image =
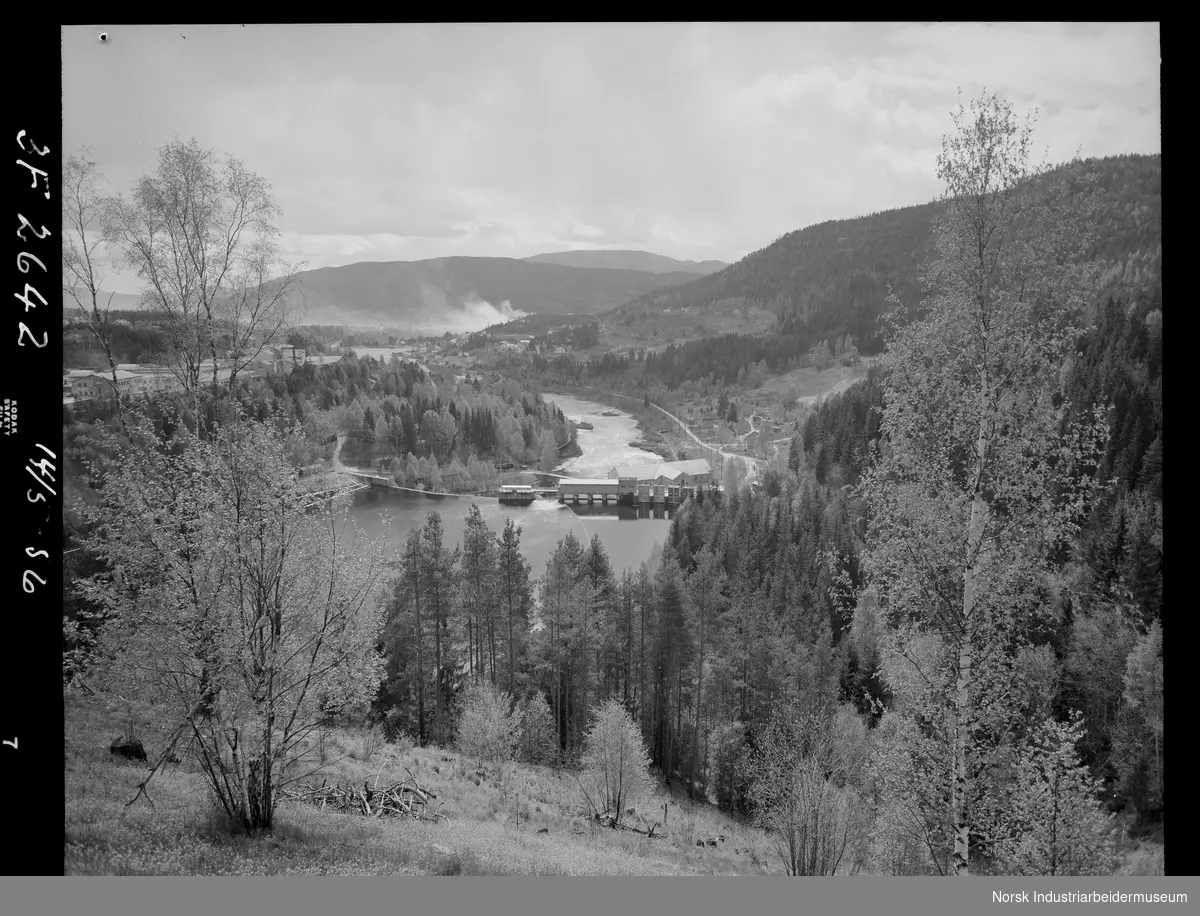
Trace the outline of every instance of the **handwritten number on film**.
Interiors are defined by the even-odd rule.
[[[29,458],[25,470],[37,481],[38,488],[27,489],[27,501],[33,504],[46,501],[46,493],[57,495],[56,490],[50,485],[56,482],[56,453],[38,442],[35,446],[49,457],[35,455]],[[36,227],[22,213],[18,213],[18,225],[16,233],[22,243],[45,240],[52,233],[45,225]],[[42,179],[43,195],[47,201],[51,198],[48,173],[21,158],[17,158],[16,164],[30,172],[31,189],[37,190]],[[44,306],[48,304],[40,292],[30,283],[25,283],[23,293],[13,293],[24,305],[24,314],[39,304]],[[33,264],[48,274],[46,264],[37,255],[28,251],[21,251],[17,257],[17,268],[23,274],[29,274]],[[16,137],[17,144],[23,154],[44,157],[50,152],[50,147],[40,147],[30,138],[26,144],[26,130],[20,130]],[[48,331],[43,333],[42,341],[38,342],[34,332],[22,321],[18,321],[18,346],[25,346],[27,340],[40,349],[48,344]],[[46,585],[46,580],[34,569],[24,569],[21,585],[26,594],[33,594],[39,585]],[[25,548],[27,559],[34,561],[48,561],[51,557],[47,550],[32,545]],[[2,745],[17,750],[19,746],[19,736],[2,740]],[[32,234],[33,240],[26,235],[26,229]]]
[[[44,197],[49,201],[51,194],[48,181],[48,173],[18,158],[16,164],[28,170],[32,178],[31,189],[39,188],[39,177],[43,179]],[[43,339],[39,344],[34,333],[22,320],[18,325],[18,345],[24,347],[27,340],[40,349],[48,345],[48,332],[43,332]],[[28,228],[39,241],[45,239],[51,232],[44,226],[36,230],[26,217],[19,213],[18,217],[20,224],[17,230],[17,235],[23,242],[28,240],[24,233]],[[37,305],[30,297],[36,297],[44,307],[47,302],[37,289],[27,282],[23,293],[14,293],[15,297],[24,303],[26,313]],[[40,147],[31,139],[26,143],[25,136],[27,131],[21,130],[16,137],[19,148],[26,154],[32,153],[40,157],[47,155],[50,151],[49,147]],[[31,263],[35,264],[45,272],[48,272],[44,263],[36,256],[28,252],[22,251],[17,258],[18,269],[24,274],[29,273]]]

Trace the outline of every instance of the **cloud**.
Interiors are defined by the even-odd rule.
[[[1161,122],[1158,27],[1153,23],[1032,24],[707,23],[425,25],[196,27],[182,43],[172,28],[120,26],[108,47],[99,47],[92,28],[63,28],[63,141],[68,150],[88,142],[102,171],[121,189],[154,167],[155,148],[176,135],[237,155],[271,182],[284,211],[279,227],[289,255],[320,266],[363,260],[414,260],[455,254],[518,257],[590,244],[654,250],[678,258],[734,260],[788,231],[820,221],[930,200],[939,191],[929,151],[937,149],[961,86],[967,98],[985,85],[1024,109],[1042,106],[1034,138],[1058,162],[1081,148],[1084,155],[1159,151]]]

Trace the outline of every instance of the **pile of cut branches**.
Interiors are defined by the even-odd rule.
[[[283,796],[321,807],[360,814],[370,817],[405,817],[427,821],[449,820],[447,816],[441,813],[443,802],[438,802],[436,809],[430,810],[431,803],[437,798],[435,793],[421,785],[406,767],[408,774],[407,780],[379,787],[377,776],[374,787],[364,781],[362,786],[323,783],[319,786],[301,786],[294,790],[284,790]]]

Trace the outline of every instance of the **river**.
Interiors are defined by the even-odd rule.
[[[485,521],[495,534],[502,532],[507,516],[521,527],[521,551],[531,565],[531,577],[540,577],[557,543],[570,531],[584,544],[598,534],[617,576],[626,568],[635,570],[667,536],[670,516],[662,511],[610,506],[580,506],[576,511],[552,499],[538,499],[528,506],[501,505],[496,499],[470,496],[433,496],[406,491],[372,488],[354,492],[349,510],[353,522],[372,536],[385,535],[399,554],[410,531],[422,525],[429,510],[441,513],[447,547],[460,543],[470,505],[477,504]],[[564,463],[558,473],[605,478],[613,465],[662,461],[659,456],[629,446],[627,442],[638,437],[637,420],[602,404],[564,395],[544,394],[545,399],[554,402],[568,418],[592,422],[594,430],[578,430],[577,439],[583,454]],[[603,416],[604,411],[619,416]]]

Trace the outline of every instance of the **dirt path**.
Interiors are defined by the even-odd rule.
[[[757,474],[762,466],[766,465],[766,461],[748,456],[724,451],[702,440],[678,417],[656,404],[649,405],[676,422],[681,429],[685,433],[702,448],[715,453],[727,459],[739,461]]]

